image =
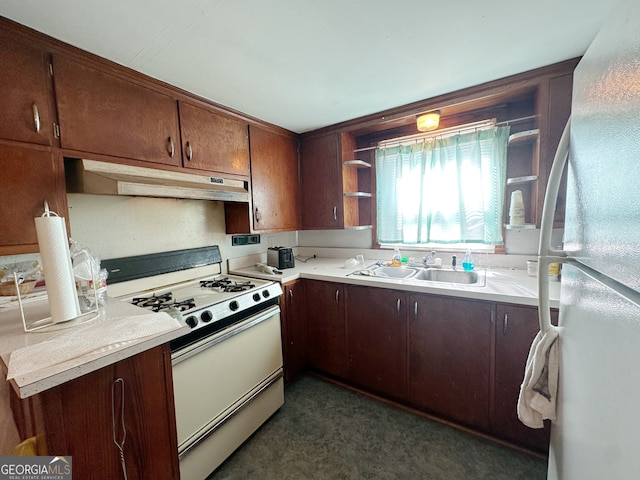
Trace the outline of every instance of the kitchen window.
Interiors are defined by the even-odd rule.
[[[470,131],[431,135],[405,142],[400,139],[383,143],[376,150],[377,242],[381,244],[452,247],[459,245],[485,247],[503,245],[502,226],[509,126],[499,127],[492,125],[484,128],[474,128]]]

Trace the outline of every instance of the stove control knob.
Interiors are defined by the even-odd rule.
[[[230,302],[229,307],[232,311],[236,311],[239,309],[239,305],[237,301],[236,302],[235,300]]]
[[[262,295],[264,298],[268,298],[270,296],[270,292],[268,290],[264,290],[262,291]]]
[[[258,293],[254,293],[253,295],[253,299],[255,302],[259,302],[261,299],[260,294]]]
[[[208,310],[204,310],[206,311],[202,312],[201,317],[202,321],[206,323],[207,322],[211,321],[213,317],[212,313]]]
[[[198,321],[196,317],[194,316],[188,316],[186,320],[186,324],[191,328],[195,328],[198,323]]]

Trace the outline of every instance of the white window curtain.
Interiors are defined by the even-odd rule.
[[[507,150],[509,126],[486,129],[444,137],[430,137],[411,145],[398,145],[376,149],[377,239],[380,244],[439,244],[476,243],[490,245],[503,245],[502,226]]]

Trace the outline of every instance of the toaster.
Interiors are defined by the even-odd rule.
[[[290,268],[294,268],[295,264],[293,252],[292,248],[286,247],[281,247],[277,246],[268,248],[267,255],[267,265],[274,267],[280,270]]]

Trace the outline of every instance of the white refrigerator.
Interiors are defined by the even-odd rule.
[[[567,204],[563,250],[558,252],[548,245],[554,206],[545,204],[540,246],[541,270],[549,261],[563,261],[559,325],[559,368],[556,421],[552,423],[548,471],[548,480],[620,480],[640,478],[640,37],[640,0],[621,0],[615,7],[577,67],[574,76],[572,114],[568,131]],[[544,295],[542,277],[540,295],[541,325],[545,325],[548,302]],[[552,192],[557,186],[561,165],[554,165],[548,188]]]

